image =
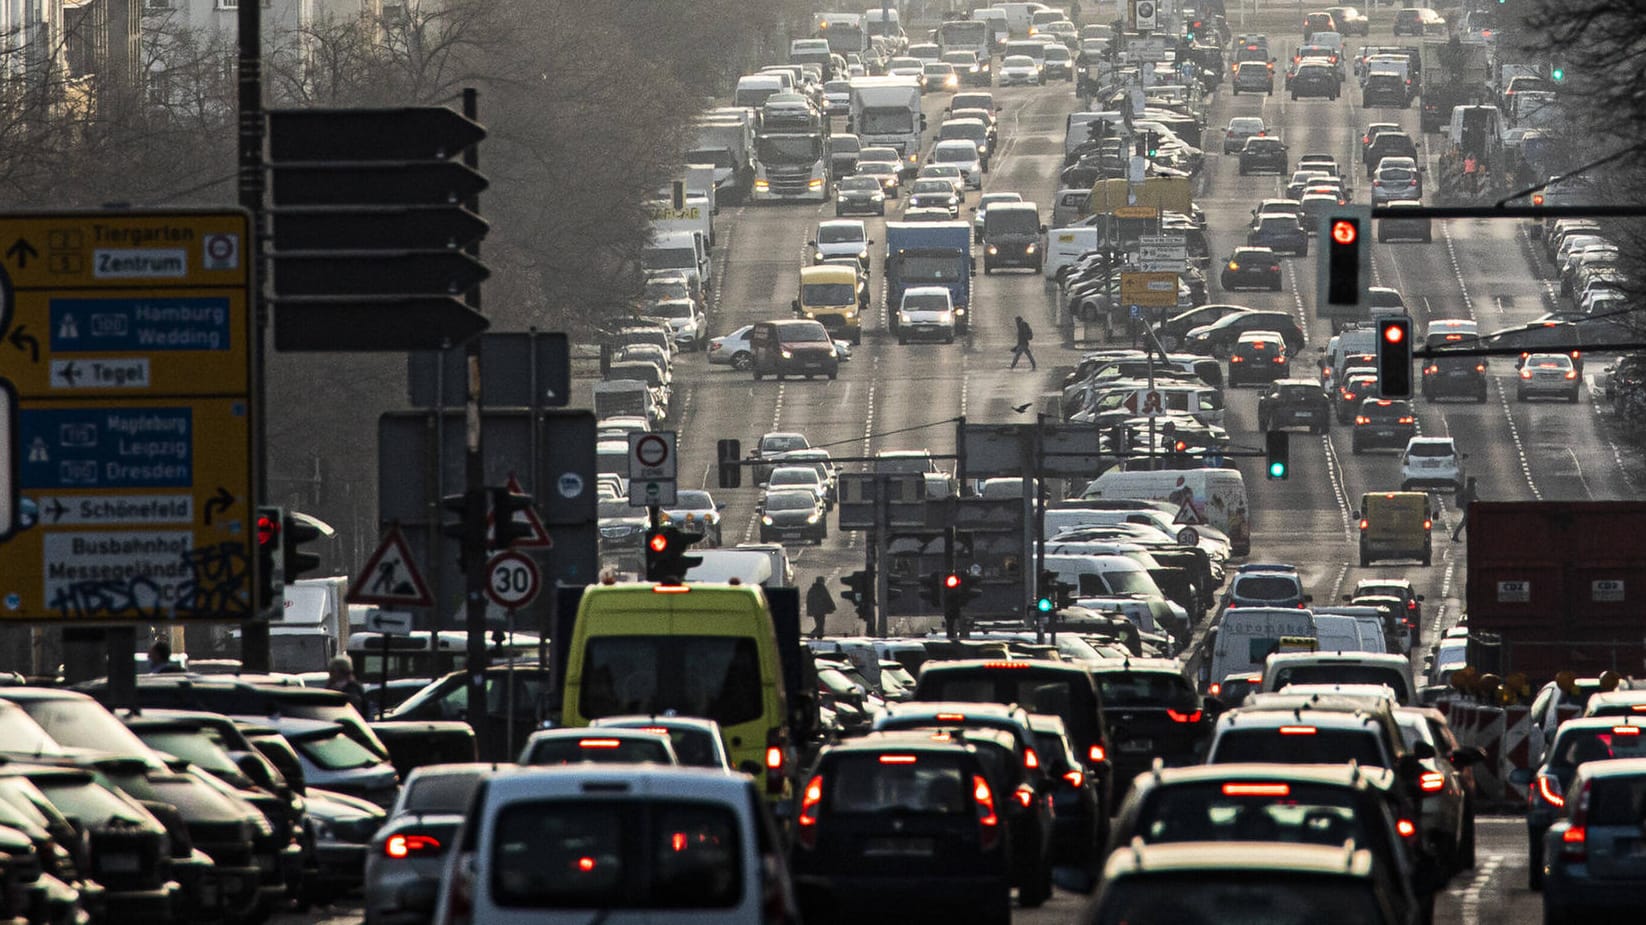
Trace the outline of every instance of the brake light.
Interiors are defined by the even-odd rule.
[[[1563,807],[1565,802],[1564,798],[1560,791],[1559,781],[1547,775],[1539,775],[1533,787],[1534,796],[1539,797],[1545,802],[1555,807]]]
[[[1282,735],[1313,735],[1317,734],[1317,728],[1313,726],[1297,726],[1281,726],[1278,731]]]
[[[1069,783],[1071,787],[1078,789],[1084,786],[1084,773],[1078,769],[1073,769],[1063,773],[1062,778]]]
[[[1521,379],[1532,379],[1532,370],[1529,368],[1522,368],[1520,372]]]
[[[992,792],[986,780],[981,775],[974,775],[972,780],[974,801],[977,807],[981,846],[986,850],[993,848],[999,841],[999,818],[996,813]]]
[[[1417,828],[1411,820],[1402,818],[1397,821],[1397,831],[1402,837],[1411,838],[1415,836],[1417,832]]]
[[[1370,423],[1370,419],[1366,416],[1362,415],[1357,415],[1355,419],[1355,424],[1360,425],[1365,425]]]
[[[653,589],[653,593],[666,594],[689,593],[691,589],[688,585],[654,585]]]
[[[1417,602],[1414,600],[1408,600],[1408,610],[1413,610],[1414,612],[1417,608]]]
[[[1562,832],[1560,853],[1564,859],[1577,861],[1586,860],[1586,827],[1574,824]]]
[[[394,859],[404,859],[413,855],[428,852],[438,852],[441,848],[441,842],[433,836],[418,834],[396,834],[388,838],[384,845],[384,856]]]
[[[1027,808],[1031,806],[1034,800],[1034,792],[1033,788],[1026,784],[1024,784],[1015,789],[1013,795],[1016,800],[1022,807]]]
[[[1437,793],[1445,788],[1445,776],[1440,772],[1424,772],[1419,779],[1419,789],[1425,793]]]
[[[1565,378],[1569,380],[1577,379],[1577,373],[1575,369],[1573,370],[1568,370],[1565,375]]]
[[[1032,748],[1026,748],[1024,756],[1024,764],[1026,768],[1031,769],[1039,768],[1040,764],[1036,751]]]
[[[984,663],[984,669],[1026,669],[1032,666],[1026,661],[1013,662],[1011,661],[993,661]]]
[[[1365,518],[1362,518],[1359,525],[1361,530],[1369,529],[1369,520]]]
[[[917,763],[917,757],[913,755],[880,755],[879,760],[880,764],[897,765],[911,765]]]
[[[614,749],[619,747],[621,743],[618,739],[580,739],[578,744],[580,748],[587,749]]]
[[[1210,695],[1215,697],[1220,695],[1221,691],[1221,683],[1213,683],[1208,687],[1208,692]],[[1646,710],[1646,705],[1642,705],[1639,709]]]
[[[1612,734],[1618,736],[1638,736],[1642,733],[1639,726],[1614,726],[1612,729]]]
[[[784,764],[784,750],[779,746],[769,746],[766,750],[766,766],[768,770],[781,770]]]
[[[1432,530],[1432,519],[1425,518],[1424,525],[1425,530]],[[1410,621],[1408,618],[1408,624]]]
[[[1200,709],[1196,709],[1190,712],[1181,712],[1168,708],[1167,713],[1168,717],[1175,722],[1182,723],[1198,723],[1202,718],[1204,712]]]
[[[1398,419],[1398,423],[1403,424],[1413,424],[1415,420],[1413,416],[1403,416]]]
[[[800,812],[797,818],[799,841],[802,847],[809,849],[815,848],[817,841],[817,815],[822,796],[823,778],[819,774],[810,779],[802,793]]]
[[[964,722],[966,718],[965,714],[957,713],[939,713],[934,717],[941,722]]]
[[[1222,794],[1226,796],[1257,796],[1280,797],[1289,796],[1290,786],[1286,783],[1225,783],[1222,787]]]
[[[1283,356],[1276,356],[1272,359],[1274,363],[1282,363],[1286,362],[1286,358]]]
[[[1486,367],[1484,363],[1478,363],[1476,367],[1476,371],[1482,373],[1486,372]]]
[[[1243,358],[1239,355],[1235,355],[1230,358],[1230,363],[1239,363],[1244,362]]]
[[[1094,744],[1089,748],[1088,755],[1089,763],[1098,764],[1106,761],[1106,750],[1104,746],[1100,744]]]

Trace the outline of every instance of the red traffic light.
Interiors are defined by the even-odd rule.
[[[660,553],[666,552],[669,546],[669,539],[667,535],[661,532],[655,532],[648,538],[647,543],[649,547],[653,552]]]
[[[1394,323],[1384,324],[1383,331],[1383,339],[1391,345],[1399,345],[1405,338],[1406,331],[1404,324]]]
[[[946,588],[950,589],[954,589],[959,587],[961,583],[961,577],[955,573],[949,573],[944,576],[943,583]]]
[[[278,517],[261,514],[257,518],[256,526],[257,532],[257,543],[261,549],[278,543],[280,531],[280,522]]]
[[[1356,222],[1340,219],[1333,222],[1331,233],[1332,238],[1337,244],[1348,245],[1355,243],[1358,236],[1358,228]]]

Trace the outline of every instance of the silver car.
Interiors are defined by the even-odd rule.
[[[1528,356],[1520,367],[1517,387],[1517,399],[1523,402],[1536,395],[1565,397],[1568,402],[1575,403],[1580,399],[1581,377],[1570,357],[1564,354],[1550,353],[1535,353]]]
[[[475,789],[495,767],[488,763],[427,765],[411,771],[383,827],[374,835],[367,855],[363,888],[366,919],[377,925],[423,925],[432,919],[448,851],[453,845]]]

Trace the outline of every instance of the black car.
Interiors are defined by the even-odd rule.
[[[1227,382],[1230,388],[1236,387],[1243,382],[1271,383],[1277,379],[1287,378],[1290,374],[1290,359],[1282,341],[1275,333],[1256,331],[1241,335],[1230,355]]]
[[[1138,774],[1147,771],[1158,756],[1166,766],[1185,766],[1201,761],[1215,718],[1176,661],[1161,659],[1130,659],[1095,666],[1090,669],[1099,685],[1113,749],[1112,759],[1119,780],[1129,782]]]
[[[762,543],[792,540],[821,544],[827,537],[826,510],[822,501],[811,491],[803,489],[769,491],[761,500],[759,508],[760,520],[759,536]]]
[[[913,699],[987,702],[1020,705],[1029,712],[1052,714],[1062,718],[1080,756],[1090,772],[1108,777],[1111,771],[1108,742],[1101,699],[1096,683],[1086,670],[1074,664],[1037,661],[1006,662],[987,660],[959,659],[925,664]]]
[[[0,921],[10,922],[13,917],[43,925],[70,925],[88,913],[93,921],[102,921],[107,914],[107,890],[88,877],[92,862],[88,844],[81,840],[74,825],[47,798],[24,777],[0,775],[0,853],[12,867],[8,871],[0,863],[0,881],[9,888],[0,891]],[[14,906],[8,906],[8,900],[17,900]]]
[[[1279,292],[1282,288],[1281,265],[1273,250],[1267,247],[1237,247],[1225,263],[1220,274],[1220,284],[1224,290],[1231,291],[1242,288],[1260,288]]]
[[[1281,379],[1274,382],[1266,393],[1258,401],[1258,428],[1265,432],[1297,426],[1307,427],[1311,433],[1325,433],[1329,430],[1331,413],[1329,397],[1316,381],[1304,379]]]
[[[1362,88],[1362,105],[1367,108],[1378,107],[1409,108],[1410,98],[1406,81],[1402,79],[1398,73],[1374,73],[1367,78]]]
[[[1430,357],[1422,368],[1421,392],[1424,398],[1432,401],[1444,397],[1468,397],[1479,403],[1487,402],[1488,382],[1486,359],[1482,357]]]
[[[1365,149],[1363,160],[1367,178],[1372,178],[1380,161],[1386,157],[1409,157],[1416,161],[1421,162],[1416,144],[1411,137],[1402,132],[1389,132],[1385,131],[1376,135]]]
[[[534,662],[526,664],[491,664],[486,670],[484,682],[487,704],[514,704],[512,717],[503,709],[487,709],[483,722],[487,729],[488,752],[477,756],[481,761],[513,761],[522,742],[558,711],[558,692],[549,684],[549,670],[542,665]],[[468,671],[454,671],[433,682],[391,710],[377,726],[384,728],[392,743],[397,737],[395,727],[437,726],[464,718],[467,712]],[[430,760],[421,763],[449,763],[474,759],[451,751],[436,750],[436,743],[423,736],[420,741],[413,739],[410,744]],[[393,755],[398,770],[402,762]]]
[[[929,916],[935,904],[948,905],[969,921],[1006,925],[1011,921],[1011,847],[1003,818],[1014,797],[998,789],[999,771],[990,752],[962,737],[941,733],[877,733],[822,749],[800,795],[790,862],[798,899],[807,921],[850,921],[867,913],[878,919],[903,912]]]
[[[1294,316],[1289,312],[1277,310],[1255,310],[1247,312],[1231,314],[1213,323],[1191,330],[1185,338],[1184,349],[1190,352],[1214,356],[1227,356],[1241,334],[1251,331],[1274,331],[1281,335],[1290,354],[1295,355],[1302,349],[1305,340]]]
[[[1051,850],[1054,864],[1095,873],[1094,867],[1103,857],[1102,849],[1108,838],[1110,809],[1109,782],[1100,780],[1086,770],[1060,717],[1032,713],[1029,718],[1039,760],[1052,789],[1054,816]]]
[[[1355,419],[1352,441],[1352,451],[1357,454],[1371,448],[1387,448],[1404,449],[1411,438],[1416,435],[1415,417],[1409,400],[1398,399],[1366,398],[1362,402]]]
[[[1289,160],[1288,148],[1280,139],[1271,137],[1248,138],[1239,155],[1239,174],[1245,175],[1258,171],[1265,171],[1281,174],[1287,173]]]
[[[1301,257],[1307,256],[1309,248],[1309,235],[1297,214],[1277,212],[1258,216],[1255,226],[1247,234],[1247,246],[1266,247],[1275,252],[1285,252]]]
[[[835,197],[835,216],[866,213],[884,216],[886,195],[879,181],[875,177],[865,176],[863,177],[846,177],[837,182]]]
[[[1230,304],[1210,303],[1185,310],[1174,315],[1159,324],[1156,328],[1156,334],[1168,351],[1176,348],[1185,341],[1189,332],[1197,328],[1212,324],[1229,315],[1251,311],[1249,307]]]
[[[1294,101],[1302,97],[1322,97],[1335,101],[1340,94],[1340,83],[1333,65],[1304,62],[1298,65],[1289,83],[1290,95]]]

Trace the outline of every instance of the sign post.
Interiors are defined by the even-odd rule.
[[[249,214],[238,210],[98,211],[0,216],[0,392],[0,621],[155,623],[189,620],[242,621],[255,617],[259,559],[256,543],[253,366],[258,346],[250,308],[253,289]]]

